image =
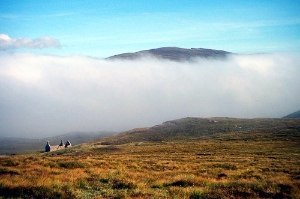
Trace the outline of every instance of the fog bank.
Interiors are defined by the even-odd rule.
[[[109,61],[77,56],[60,57],[19,53],[0,53],[0,136],[39,138],[74,131],[94,131],[103,130],[122,131],[137,127],[153,126],[168,120],[186,117],[211,117],[218,116],[252,118],[257,117],[280,117],[300,109],[300,58],[299,54],[270,54],[248,55],[234,55],[225,60],[200,59],[191,63],[183,63],[147,58],[134,61]]]

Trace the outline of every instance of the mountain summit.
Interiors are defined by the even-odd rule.
[[[196,58],[224,58],[231,53],[226,51],[220,50],[209,49],[199,48],[193,48],[189,49],[174,47],[164,47],[160,48],[154,49],[140,51],[133,53],[125,53],[116,55],[106,58],[107,59],[111,60],[120,59],[131,60],[138,59],[144,57],[154,57],[160,59],[165,59],[173,61],[190,61]]]

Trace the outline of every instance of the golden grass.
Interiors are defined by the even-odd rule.
[[[97,144],[76,146],[71,149],[48,153],[4,157],[0,157],[0,198],[300,198],[300,151],[299,142],[290,140],[280,141],[212,141],[186,142],[146,143],[139,143],[111,146],[105,146]]]

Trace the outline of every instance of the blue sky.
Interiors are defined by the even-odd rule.
[[[0,34],[8,35],[10,39],[19,39],[36,40],[45,37],[55,40],[59,45],[50,44],[42,48],[19,45],[13,48],[1,48],[6,51],[31,52],[41,54],[68,55],[81,55],[102,58],[112,55],[125,52],[133,52],[141,50],[166,46],[174,46],[186,48],[194,48],[199,47],[225,50],[238,53],[281,52],[300,51],[300,1],[294,0],[277,1],[273,0],[226,1],[220,0],[192,0],[182,1],[174,0],[170,1],[152,0],[142,1],[130,0],[124,1],[112,0],[82,1],[8,1],[0,0]]]

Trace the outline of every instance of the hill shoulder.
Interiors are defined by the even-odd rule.
[[[174,47],[163,47],[161,48],[152,49],[148,50],[144,50],[132,53],[124,53],[116,55],[107,58],[105,59],[112,60],[120,59],[131,60],[138,59],[144,57],[154,57],[154,58],[170,60],[175,61],[191,61],[196,58],[224,58],[231,53],[226,51],[220,50],[211,49],[199,48],[193,48],[189,49]]]
[[[295,112],[294,112],[283,117],[284,118],[300,118],[300,110]]]
[[[300,120],[294,119],[263,118],[248,119],[232,118],[201,118],[187,117],[189,118],[184,118],[165,122],[159,125],[147,128],[130,130],[114,136],[105,138],[98,140],[100,143],[109,145],[112,144],[122,144],[136,142],[157,142],[188,141],[207,140],[211,139],[220,140],[244,140],[267,139],[271,140],[282,139],[282,137],[286,137],[286,139],[295,139],[300,141]]]

